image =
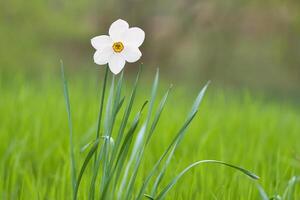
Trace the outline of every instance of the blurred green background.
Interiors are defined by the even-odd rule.
[[[300,1],[294,0],[268,0],[264,1],[222,0],[147,0],[110,0],[78,0],[74,1],[56,0],[32,0],[28,1],[18,0],[0,1],[0,66],[2,73],[13,74],[17,72],[24,71],[29,74],[41,74],[59,68],[59,60],[63,59],[67,66],[77,71],[93,70],[96,66],[93,62],[92,57],[94,50],[90,44],[90,39],[96,35],[107,34],[110,23],[119,18],[127,20],[131,26],[138,26],[144,29],[146,33],[146,40],[142,47],[143,56],[141,61],[145,64],[145,68],[154,71],[155,67],[160,67],[163,77],[171,80],[167,82],[181,81],[190,84],[196,81],[212,80],[215,85],[233,88],[249,88],[280,96],[299,97],[300,77]],[[132,72],[137,72],[136,64],[128,64],[126,70]]]

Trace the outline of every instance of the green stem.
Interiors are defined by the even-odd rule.
[[[106,68],[104,80],[103,85],[101,98],[100,102],[100,106],[99,110],[97,126],[96,135],[96,140],[99,140],[100,135],[100,131],[102,116],[103,109],[105,96],[106,87],[108,74],[108,68],[110,67],[106,66]],[[97,155],[97,150],[96,150],[94,158],[94,166],[96,165]]]

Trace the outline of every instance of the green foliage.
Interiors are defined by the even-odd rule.
[[[68,76],[69,88],[68,95],[69,115],[72,121],[73,133],[73,149],[77,173],[75,186],[78,191],[78,199],[86,199],[93,198],[91,194],[91,184],[94,180],[94,198],[117,196],[124,179],[124,198],[143,198],[146,193],[148,198],[185,199],[209,199],[214,198],[233,199],[237,198],[248,199],[258,199],[259,193],[255,184],[232,170],[211,165],[207,165],[193,169],[193,167],[209,158],[237,164],[255,171],[261,178],[259,182],[263,187],[267,194],[282,194],[287,197],[299,199],[299,189],[294,181],[287,182],[292,176],[300,173],[297,160],[300,151],[297,138],[300,128],[298,107],[292,105],[269,101],[249,94],[237,95],[228,91],[226,95],[212,87],[202,103],[199,113],[197,108],[205,89],[200,92],[193,106],[190,99],[195,88],[169,90],[161,94],[157,74],[151,91],[147,85],[138,84],[138,77],[128,93],[129,84],[122,80],[122,76],[107,79],[113,87],[109,87],[104,103],[102,123],[97,140],[97,124],[102,96],[102,92],[97,92],[95,85],[103,90],[103,85],[96,84],[92,75],[87,78],[83,76],[78,77]],[[0,139],[1,143],[0,150],[0,194],[3,199],[70,199],[72,192],[72,179],[69,144],[68,125],[68,116],[65,111],[60,79],[49,74],[48,79],[30,81],[17,73],[11,81],[0,81],[1,93],[0,105],[1,113]],[[97,148],[99,166],[92,162]],[[102,182],[103,173],[107,174]],[[124,172],[128,167],[127,177]],[[109,105],[107,99],[112,99]],[[184,114],[191,108],[190,113]],[[186,133],[190,135],[183,138]],[[189,123],[193,119],[195,123]],[[249,175],[248,171],[242,171]],[[152,106],[151,115],[149,110]],[[101,79],[106,75],[102,74]]]
[[[117,85],[115,89],[115,75],[112,76],[111,86],[106,104],[106,112],[104,118],[104,126],[103,131],[104,143],[100,148],[99,156],[95,155],[93,174],[90,189],[89,199],[95,199],[95,184],[99,173],[101,174],[100,182],[100,190],[96,190],[99,193],[100,199],[133,199],[142,200],[144,191],[157,168],[166,155],[169,155],[166,162],[155,183],[152,194],[152,199],[164,199],[167,193],[185,173],[198,164],[210,162],[210,163],[221,164],[238,170],[254,179],[258,179],[258,176],[244,169],[221,161],[211,160],[204,160],[196,162],[187,167],[178,175],[156,196],[156,191],[169,164],[179,143],[182,139],[188,127],[196,115],[208,85],[207,83],[201,91],[200,91],[185,122],[171,143],[152,170],[140,190],[137,197],[134,191],[136,181],[146,147],[150,140],[158,123],[161,114],[166,102],[169,93],[169,89],[161,101],[157,112],[153,113],[154,105],[157,94],[159,77],[158,69],[153,83],[150,99],[150,104],[147,116],[135,139],[135,143],[130,154],[126,157],[134,134],[140,120],[141,113],[147,102],[143,104],[142,109],[138,112],[133,124],[125,136],[125,132],[119,132],[119,136],[124,134],[125,139],[123,140],[118,136],[117,145],[110,144],[110,140],[114,141],[112,131],[113,131],[118,112],[123,105],[124,99],[120,100],[123,77],[123,71],[121,74]],[[73,192],[73,199],[76,200],[77,198],[80,182],[89,162],[96,151],[98,146],[102,112],[103,108],[108,71],[108,67],[106,67],[99,113],[96,135],[96,141],[86,157],[82,166],[76,182],[74,177],[76,176],[74,155],[73,138],[73,130],[71,116],[69,93],[63,67],[62,64],[62,76],[64,84],[64,91],[70,130],[71,164]],[[124,173],[122,180],[119,176],[114,176],[117,168],[119,173]],[[149,126],[151,122],[152,112],[155,116],[151,126]],[[137,84],[134,84],[133,92],[136,90]],[[118,153],[118,156],[110,154],[111,152]],[[102,174],[99,170],[102,163]],[[120,127],[127,127],[126,123]],[[137,76],[138,81],[140,71]],[[131,105],[133,100],[129,100]],[[149,198],[151,196],[145,195]],[[125,169],[122,168],[126,165]]]

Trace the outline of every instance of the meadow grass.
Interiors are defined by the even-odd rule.
[[[300,111],[297,105],[267,100],[263,96],[246,92],[235,93],[211,87],[207,92],[198,114],[189,128],[185,137],[176,151],[160,187],[159,191],[175,176],[192,162],[204,159],[211,159],[222,160],[249,169],[261,177],[258,182],[270,196],[277,194],[282,195],[291,177],[300,175],[300,148],[298,140],[300,129]],[[1,77],[0,117],[1,121],[0,128],[0,172],[0,194],[2,199],[72,199],[72,190],[70,173],[69,142],[67,115],[65,109],[61,76],[54,76],[32,79],[25,78],[21,75],[17,75],[12,78]],[[165,199],[259,199],[259,194],[256,182],[240,173],[225,167],[205,164],[197,167],[185,175],[167,195]],[[87,152],[80,151],[83,146],[95,138],[101,84],[95,81],[97,76],[100,81],[103,76],[94,75],[90,77],[80,76],[73,78],[69,76],[69,88],[72,111],[73,127],[74,152],[77,169],[82,164]],[[140,186],[152,167],[166,148],[182,124],[199,90],[204,84],[203,83],[193,87],[180,87],[175,85],[153,136],[142,160],[142,165],[137,178],[137,182]],[[138,111],[151,92],[151,86],[146,81],[138,87],[137,100],[133,106],[134,113]],[[93,171],[91,164],[83,177],[79,191],[79,199],[87,199],[90,191],[89,186]],[[163,84],[159,86],[158,97],[162,97],[169,85]],[[125,92],[129,93],[133,81],[126,81]],[[300,199],[300,188],[296,187],[294,199]],[[121,123],[121,118],[116,118],[116,124]],[[129,120],[133,121],[134,114]],[[147,188],[146,193],[150,192]]]

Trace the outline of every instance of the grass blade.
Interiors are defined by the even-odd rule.
[[[187,118],[185,122],[178,132],[173,140],[157,162],[152,169],[149,174],[146,178],[142,186],[138,195],[137,200],[141,199],[145,190],[148,185],[150,180],[158,168],[158,167],[163,160],[167,155],[171,149],[172,149],[171,153],[170,153],[166,162],[164,166],[156,180],[154,185],[152,189],[152,193],[155,193],[166,169],[169,164],[170,160],[174,153],[174,152],[182,139],[189,125],[195,116],[199,108],[201,102],[208,86],[209,82],[201,89],[194,103],[190,112],[189,113]]]
[[[99,141],[98,139],[93,145],[87,155],[82,166],[77,179],[74,195],[74,199],[77,199],[77,196],[81,180],[84,173],[89,162],[96,151],[98,147]]]
[[[114,104],[114,112],[118,112],[117,111],[119,107],[121,93],[122,89],[123,79],[123,72],[124,72],[123,70],[118,81],[116,89]]]
[[[113,117],[113,109],[114,91],[115,87],[114,84],[115,80],[115,76],[114,74],[111,81],[111,85],[107,102],[105,117],[104,132],[104,136],[106,136],[110,137],[112,129],[114,115]],[[103,150],[103,164],[101,181],[100,190],[102,192],[104,184],[106,181],[107,176],[108,172],[107,173],[108,167],[108,163],[107,163],[109,156],[108,157],[109,152],[109,148],[108,141],[106,140],[104,141]],[[117,104],[115,103],[114,103],[115,105]]]
[[[127,107],[126,108],[123,116],[116,140],[116,144],[114,148],[113,149],[112,156],[110,162],[110,169],[114,161],[116,155],[120,146],[120,144],[122,140],[124,133],[124,131],[128,121],[132,108],[133,103],[135,98],[138,82],[140,77],[141,69],[141,67],[138,73],[132,90]]]
[[[97,155],[96,165],[94,166],[93,175],[91,181],[89,194],[89,198],[87,199],[92,200],[94,199],[95,189],[95,185],[97,178],[98,172],[100,167],[100,163],[103,157],[104,152],[103,145],[102,146],[100,150],[99,155]]]
[[[171,85],[165,94],[160,102],[159,106],[156,112],[156,114],[153,121],[150,129],[148,135],[146,142],[147,145],[150,140],[154,131],[159,120],[162,112],[166,103],[166,101],[168,97],[170,91],[172,87],[172,85]]]
[[[205,93],[210,83],[210,81],[208,81],[203,88],[202,88],[197,97],[195,100],[189,115],[188,117],[192,116],[199,108],[200,104],[201,103]]]
[[[260,196],[262,200],[269,200],[269,198],[267,194],[263,188],[262,186],[257,183],[256,185],[258,189]]]
[[[137,176],[138,170],[139,169],[142,157],[146,145],[145,140],[149,123],[152,113],[155,100],[157,93],[158,84],[159,78],[159,69],[157,69],[155,77],[153,82],[151,95],[150,100],[150,105],[148,110],[148,114],[146,120],[141,129],[136,139],[135,145],[132,151],[131,157],[126,167],[126,171],[127,173],[133,163],[135,159],[135,163],[133,167],[133,171],[129,180],[125,195],[125,199],[129,199],[132,192],[135,181]],[[123,178],[121,187],[120,188],[119,192],[124,190],[123,189],[127,180],[127,176],[128,174],[126,173]]]
[[[300,179],[298,177],[294,176],[289,180],[288,185],[285,190],[283,195],[283,199],[286,200],[292,200],[294,199],[294,195],[296,183],[300,181]]]
[[[89,142],[82,147],[80,149],[80,153],[82,153],[87,149],[93,144],[95,143],[95,141],[91,141]]]
[[[164,152],[160,158],[156,163],[146,178],[141,188],[138,196],[137,199],[141,199],[146,188],[149,183],[150,179],[152,178],[158,168],[158,167],[162,161],[166,156],[170,150],[176,142],[178,140],[179,136],[183,134],[186,130],[193,119],[195,117],[196,113],[193,116],[188,119],[187,120],[181,128],[173,140],[168,147]]]
[[[133,122],[127,134],[121,147],[113,169],[104,188],[101,199],[105,199],[108,189],[109,185],[112,180],[115,173],[116,171],[117,173],[115,180],[119,180],[120,173],[124,164],[125,159],[129,151],[129,148],[131,144],[133,137],[133,135],[138,125],[141,115],[141,113],[143,109],[147,103],[147,100],[143,105],[139,112],[137,114],[133,121]]]
[[[163,167],[156,180],[152,190],[151,195],[154,196],[159,185],[164,175],[167,168],[170,163],[171,159],[172,158],[177,147],[184,136],[185,130],[178,138],[173,147]],[[194,103],[188,116],[188,118],[192,117],[198,111],[200,104],[201,103],[208,86],[210,83],[209,81],[201,90],[198,95],[194,102]]]
[[[75,198],[76,179],[76,171],[74,154],[73,137],[73,128],[71,115],[70,102],[69,98],[68,85],[65,75],[63,62],[61,60],[61,71],[63,83],[64,93],[65,100],[68,117],[69,131],[70,152],[71,166],[71,174],[73,193],[73,198]]]
[[[198,161],[192,164],[187,167],[174,178],[163,190],[159,193],[155,199],[158,200],[160,200],[164,198],[167,193],[177,182],[184,174],[194,167],[200,164],[207,163],[211,163],[224,165],[231,168],[235,169],[243,173],[254,180],[259,179],[259,177],[253,173],[243,168],[233,165],[221,161],[215,160],[200,160],[202,161]]]
[[[136,139],[131,155],[129,160],[127,163],[123,177],[120,188],[119,189],[119,194],[118,198],[121,199],[119,198],[123,196],[127,197],[123,199],[128,199],[128,195],[130,194],[131,189],[134,182],[134,177],[137,172],[138,160],[138,154],[140,151],[144,136],[145,136],[146,128],[146,124],[144,123],[139,132]],[[131,167],[133,164],[134,160],[136,160],[136,164],[134,166],[134,170],[132,173],[132,175],[128,183],[128,177],[129,171]],[[125,191],[125,195],[121,195],[123,194],[123,191]],[[125,186],[128,186],[126,191]]]
[[[153,109],[154,104],[157,93],[158,84],[159,80],[159,69],[157,69],[155,77],[153,82],[151,95],[150,99],[150,103],[148,111],[148,115],[146,121],[148,127],[148,124],[150,120]]]
[[[96,133],[96,140],[99,140],[101,127],[102,117],[102,116],[104,105],[106,90],[107,81],[108,77],[109,68],[110,67],[106,66],[105,75],[103,83],[101,99],[100,98],[100,103],[98,117]],[[95,183],[96,181],[99,168],[101,159],[102,159],[103,153],[103,147],[102,145],[100,155],[97,155],[97,148],[96,150],[94,159],[94,163],[93,176],[91,182],[90,188],[89,199],[94,199]]]

